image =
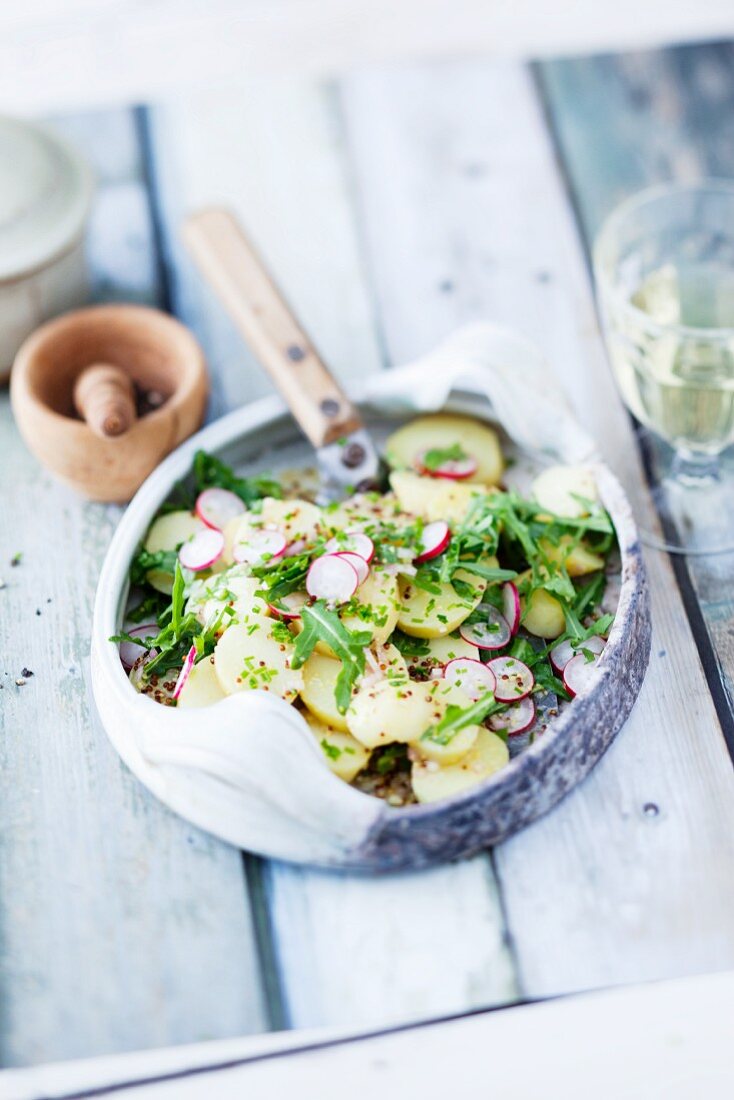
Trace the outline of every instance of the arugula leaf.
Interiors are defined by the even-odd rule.
[[[433,448],[426,451],[421,460],[423,467],[430,471],[435,471],[448,462],[459,461],[467,458],[467,455],[459,443],[446,448]]]
[[[410,770],[410,761],[407,754],[408,746],[401,743],[394,743],[377,749],[374,753],[370,762],[370,769],[374,768],[380,776],[385,776],[394,771]]]
[[[263,581],[263,588],[256,593],[263,596],[270,603],[276,602],[286,596],[304,586],[312,554],[308,552],[281,559],[275,562],[253,568],[252,573],[255,577]]]
[[[159,570],[166,573],[174,574],[178,560],[178,555],[176,550],[150,552],[141,546],[131,563],[130,570],[130,583],[135,586],[148,586],[147,573],[152,570]]]
[[[340,660],[342,667],[336,682],[335,697],[338,709],[342,714],[346,711],[351,700],[352,688],[358,677],[363,674],[365,666],[365,649],[372,639],[372,632],[352,631],[345,627],[336,611],[329,608],[324,600],[319,600],[310,606],[304,606],[301,612],[303,628],[296,640],[291,666],[295,669],[300,668],[312,653],[318,641],[325,641]]]
[[[214,456],[200,449],[194,456],[193,471],[197,494],[206,488],[215,486],[230,490],[240,497],[248,507],[265,497],[282,498],[282,489],[278,481],[260,475],[246,478],[238,477],[230,467]]]
[[[447,707],[444,715],[436,725],[430,727],[421,736],[421,740],[428,740],[441,745],[447,745],[459,731],[467,726],[481,724],[491,715],[505,709],[506,704],[496,702],[494,692],[488,692],[465,709],[452,704]]]

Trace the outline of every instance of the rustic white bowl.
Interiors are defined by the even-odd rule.
[[[472,326],[417,364],[368,380],[363,392],[353,394],[375,432],[384,431],[395,418],[426,409],[446,408],[499,422],[518,443],[553,460],[593,464],[601,498],[615,523],[623,564],[618,612],[591,692],[568,705],[539,740],[485,783],[441,803],[396,809],[343,783],[330,773],[304,720],[293,707],[262,692],[245,692],[222,700],[203,711],[166,708],[135,692],[121,667],[117,647],[107,639],[119,629],[127,597],[129,563],[152,518],[177,481],[189,475],[194,452],[201,447],[241,466],[271,465],[275,453],[281,466],[308,462],[308,450],[279,398],[261,400],[216,422],[178,448],[143,485],[129,507],[113,539],[100,578],[93,625],[92,666],[95,699],[106,730],[127,765],[161,800],[190,820],[235,845],[273,858],[372,871],[423,866],[469,854],[498,842],[547,811],[590,771],[627,718],[640,688],[649,657],[650,621],[648,594],[637,532],[623,490],[607,468],[595,461],[594,445],[576,424],[535,348],[511,334],[486,326]],[[514,399],[505,401],[501,394],[514,392],[520,374],[529,397],[519,416]]]

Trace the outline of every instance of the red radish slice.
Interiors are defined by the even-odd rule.
[[[574,697],[584,692],[591,686],[599,659],[598,655],[589,661],[583,652],[573,657],[567,664],[563,672],[564,685],[569,693]]]
[[[141,643],[122,641],[119,646],[119,655],[124,668],[129,673],[138,657],[146,652],[147,647]],[[159,632],[159,627],[154,622],[136,627],[128,631],[131,637],[144,639],[150,637],[155,637]]]
[[[449,683],[460,687],[474,702],[489,692],[494,692],[496,684],[495,676],[490,668],[485,664],[478,660],[470,658],[455,658],[445,665],[443,671],[443,678]]]
[[[424,527],[421,534],[421,545],[420,552],[413,561],[417,564],[433,559],[444,551],[449,544],[451,536],[449,527],[445,521],[433,521]]]
[[[173,699],[178,699],[190,675],[195,663],[196,653],[196,647],[192,645],[186,656],[183,665],[176,682],[173,693]]]
[[[375,551],[374,543],[368,536],[361,532],[346,532],[342,538],[332,538],[326,543],[325,548],[328,553],[351,553],[360,557],[368,564],[372,561]]]
[[[455,480],[461,480],[473,476],[478,468],[478,462],[472,455],[459,459],[447,460],[437,467],[429,468],[425,466],[425,450],[416,456],[416,466],[421,474],[433,477]]]
[[[530,694],[534,685],[534,676],[530,668],[521,661],[513,657],[506,656],[495,658],[489,662],[488,666],[494,674],[497,682],[495,696],[498,702],[518,702]]]
[[[231,491],[222,488],[212,487],[202,491],[197,498],[194,511],[207,527],[217,530],[222,530],[228,522],[247,511],[241,498]]]
[[[269,561],[282,557],[286,550],[287,542],[284,536],[278,531],[266,530],[254,530],[249,532],[245,538],[235,544],[232,552],[234,560],[241,564],[248,564],[252,566],[259,566]]]
[[[284,552],[283,556],[287,558],[297,556],[304,552],[307,546],[307,541],[304,539],[299,539],[289,544],[288,544]]]
[[[513,637],[520,627],[521,609],[520,598],[518,590],[515,584],[512,581],[505,583],[502,590],[504,615]]]
[[[492,715],[488,720],[488,724],[493,731],[505,733],[509,736],[516,736],[526,731],[534,724],[536,717],[535,703],[529,696],[519,702],[512,704],[505,712]]]
[[[273,615],[283,621],[291,621],[300,618],[300,613],[303,606],[309,602],[306,594],[299,592],[294,592],[287,595],[280,600],[279,604],[268,604],[268,608]]]
[[[336,554],[348,561],[353,567],[357,573],[358,577],[358,581],[360,585],[366,580],[369,573],[369,566],[366,560],[356,553],[345,551],[341,551]]]
[[[353,565],[340,554],[327,554],[315,560],[311,565],[306,578],[306,587],[309,595],[316,599],[324,599],[331,603],[343,603],[350,599],[356,591],[359,584],[358,574]]]
[[[468,624],[463,624],[459,629],[460,636],[467,642],[484,650],[498,650],[507,645],[511,639],[511,630],[504,616],[491,605],[485,605],[487,620]]]
[[[601,653],[605,646],[604,640],[598,636],[593,636],[580,643],[573,643],[568,639],[560,643],[550,651],[550,659],[556,671],[562,675],[569,661],[585,649],[597,655]]]
[[[216,562],[223,552],[225,539],[221,531],[207,528],[198,532],[189,541],[184,543],[179,552],[179,560],[184,567],[195,572],[208,568]]]

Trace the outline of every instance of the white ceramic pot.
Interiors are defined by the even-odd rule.
[[[93,181],[90,169],[74,150],[43,126],[0,115],[0,381],[6,381],[16,353],[24,339],[45,320],[85,303],[89,296],[84,249],[84,237],[93,191]]]

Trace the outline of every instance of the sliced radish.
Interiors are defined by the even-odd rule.
[[[492,715],[488,720],[488,724],[494,732],[505,732],[507,736],[516,736],[528,730],[535,723],[536,713],[535,703],[529,696],[510,706],[505,712]]]
[[[353,567],[357,573],[360,586],[366,580],[370,570],[367,561],[362,557],[356,553],[345,551],[338,551],[337,556],[341,557],[348,561]]]
[[[433,559],[447,549],[451,536],[447,522],[439,520],[427,524],[422,530],[419,553],[413,561],[417,564]]]
[[[490,668],[481,661],[470,658],[455,658],[445,665],[443,671],[443,678],[449,683],[460,687],[474,702],[489,692],[494,692],[496,684],[495,676]]]
[[[478,462],[472,455],[459,459],[447,460],[437,467],[429,468],[425,466],[425,456],[427,452],[423,451],[416,456],[416,466],[421,474],[433,477],[460,480],[473,476],[478,470]]]
[[[563,672],[564,685],[569,693],[574,697],[584,692],[591,686],[598,663],[600,657],[596,656],[589,661],[584,653],[579,653],[567,663]]]
[[[308,545],[306,539],[299,539],[287,545],[285,550],[283,556],[287,558],[297,556],[304,552]]]
[[[495,676],[497,684],[495,691],[495,696],[498,702],[518,702],[530,694],[534,685],[534,676],[530,668],[521,661],[513,657],[505,656],[492,659],[488,664]]]
[[[283,556],[287,547],[287,542],[285,538],[279,531],[265,530],[252,530],[243,538],[234,545],[232,553],[234,559],[237,563],[258,566]]]
[[[556,671],[562,675],[569,661],[581,651],[585,649],[597,655],[601,653],[605,646],[604,640],[598,636],[593,636],[580,643],[573,643],[568,639],[560,643],[550,651],[550,659]]]
[[[375,547],[371,538],[361,532],[346,532],[342,537],[329,539],[325,546],[327,553],[351,553],[360,557],[367,563],[371,562],[375,553]]]
[[[184,663],[177,679],[173,692],[173,698],[178,699],[190,675],[195,663],[196,653],[196,647],[192,645],[185,658]]]
[[[193,571],[200,571],[208,568],[216,562],[223,552],[225,541],[222,532],[211,528],[207,528],[200,531],[189,540],[183,544],[179,552],[179,560],[184,567]]]
[[[331,603],[342,603],[348,601],[355,593],[359,584],[359,577],[353,565],[340,554],[327,554],[318,558],[311,564],[306,579],[306,587],[310,596],[316,599],[324,599]]]
[[[141,643],[124,641],[119,644],[119,655],[124,668],[128,673],[138,658],[146,652],[147,647]],[[155,637],[159,632],[159,627],[153,623],[138,626],[128,631],[131,637],[144,639],[150,637]]]
[[[268,604],[268,608],[273,615],[283,621],[291,621],[300,618],[300,613],[303,606],[308,603],[308,598],[306,594],[301,592],[293,592],[283,597],[278,604]]]
[[[483,605],[487,615],[486,621],[480,621],[469,624],[462,624],[459,630],[460,636],[466,641],[484,650],[498,650],[507,645],[511,639],[511,630],[504,616],[491,605]]]
[[[516,634],[520,626],[521,610],[520,598],[518,590],[515,584],[511,581],[504,584],[502,591],[504,616],[510,629],[512,636]]]
[[[247,511],[244,502],[233,492],[222,488],[212,487],[202,491],[197,498],[194,511],[207,527],[217,530],[222,530],[228,522]]]

